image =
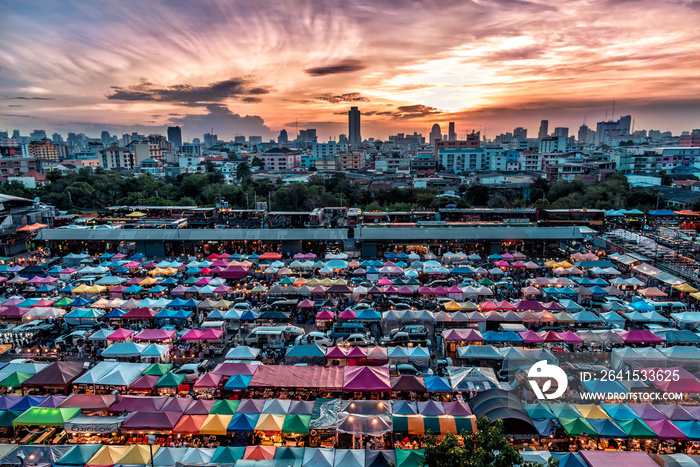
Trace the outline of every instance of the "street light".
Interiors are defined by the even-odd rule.
[[[152,449],[154,442],[155,444],[156,436],[152,434],[148,436],[148,441],[151,459],[150,458],[151,467],[154,467],[153,454],[153,449]]]

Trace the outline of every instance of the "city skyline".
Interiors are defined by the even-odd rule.
[[[275,138],[284,127],[293,138],[297,128],[317,128],[320,141],[348,132],[348,110],[354,105],[362,113],[362,137],[386,138],[389,134],[417,131],[427,136],[436,122],[447,135],[449,122],[455,122],[459,138],[474,129],[489,137],[524,126],[534,136],[543,118],[553,127],[578,128],[586,118],[587,125],[623,115],[633,115],[635,128],[669,130],[677,134],[700,125],[700,83],[694,79],[700,66],[700,35],[695,27],[700,9],[694,1],[658,2],[574,1],[560,7],[519,0],[504,0],[487,5],[455,1],[407,2],[351,2],[340,6],[330,2],[261,2],[254,5],[242,2],[212,1],[193,6],[185,2],[53,3],[36,1],[4,3],[0,23],[13,33],[0,40],[0,129],[79,131],[91,133],[165,132],[168,126],[181,126],[183,140],[190,140],[212,130],[226,140],[238,134]]]

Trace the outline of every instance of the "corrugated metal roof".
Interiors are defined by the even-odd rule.
[[[183,241],[224,241],[247,240],[278,241],[343,241],[348,238],[346,229],[113,229],[43,229],[39,232],[38,239],[48,241],[69,241],[73,240],[84,241],[166,241],[172,242]]]
[[[395,228],[369,227],[371,228],[355,228],[355,238],[364,241],[397,240],[401,241],[406,240],[505,240],[511,239],[532,240],[550,240],[579,239],[583,238],[578,227],[459,227]]]

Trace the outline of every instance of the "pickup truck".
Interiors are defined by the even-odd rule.
[[[428,338],[428,331],[426,327],[422,325],[404,325],[403,327],[391,331],[389,335],[380,339],[380,344],[387,346],[430,346],[432,342]]]

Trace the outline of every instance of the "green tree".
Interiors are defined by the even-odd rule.
[[[524,460],[522,456],[505,437],[502,420],[497,420],[492,423],[485,416],[477,420],[477,431],[473,433],[462,433],[463,439],[463,445],[454,433],[449,433],[440,438],[431,435],[426,438],[425,459],[425,465],[431,467],[517,467],[521,466],[528,467],[540,466],[541,464]],[[552,457],[547,465],[551,467],[559,465],[558,460]]]
[[[546,178],[539,177],[530,185],[530,192],[529,199],[532,204],[537,200],[543,199],[547,197],[550,187],[550,183]]]
[[[464,195],[468,203],[474,206],[481,207],[487,206],[489,204],[490,192],[490,187],[479,183],[475,183],[467,186]]]
[[[254,156],[252,160],[251,165],[253,167],[259,167],[261,170],[264,166],[264,163],[262,159],[261,159],[256,156]]]
[[[236,172],[236,178],[241,182],[248,179],[251,175],[251,173],[250,166],[246,163],[240,163],[237,165]]]

